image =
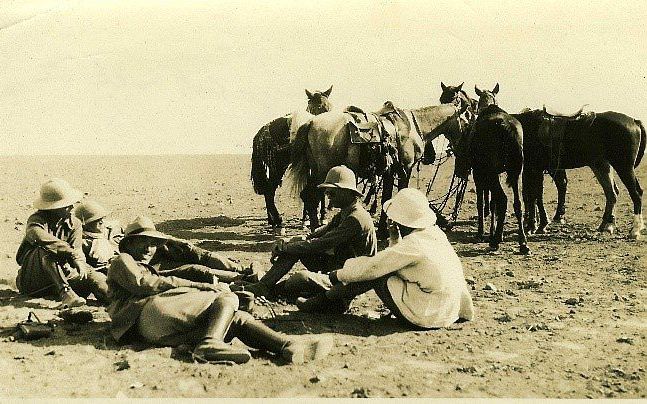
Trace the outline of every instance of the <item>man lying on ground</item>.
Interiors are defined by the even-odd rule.
[[[347,260],[342,269],[330,273],[330,282],[335,285],[329,290],[309,299],[298,299],[297,305],[301,311],[312,312],[343,313],[349,306],[353,298],[372,289],[395,316],[411,328],[422,329],[445,327],[460,319],[472,320],[474,314],[472,300],[468,290],[460,260],[443,232],[436,224],[436,216],[430,208],[425,195],[415,188],[407,188],[398,192],[394,198],[384,204],[385,213],[390,220],[390,246],[372,257],[361,257]]]
[[[231,292],[226,284],[197,282],[171,276],[162,276],[150,263],[158,248],[168,240],[168,236],[158,232],[150,219],[140,217],[128,226],[119,246],[121,253],[110,265],[108,272],[109,295],[112,302],[107,309],[112,320],[111,333],[118,342],[128,337],[139,338],[156,345],[173,346],[184,344],[196,345],[193,351],[194,357],[207,361],[226,361],[245,364],[251,357],[247,349],[233,346],[229,343],[235,336],[250,347],[274,353],[294,364],[325,357],[332,350],[333,342],[329,337],[302,338],[296,339],[274,331],[247,313],[238,310],[238,297]]]
[[[318,186],[324,189],[332,206],[341,209],[327,225],[321,227],[306,237],[297,237],[286,240],[281,239],[275,244],[273,254],[273,265],[257,283],[244,287],[259,297],[284,292],[288,294],[301,296],[314,294],[329,289],[331,285],[327,273],[342,267],[347,259],[365,255],[372,256],[377,252],[377,239],[372,219],[359,200],[361,194],[356,187],[356,179],[353,171],[344,166],[338,166],[330,169],[323,184]],[[299,272],[293,275],[278,287],[277,283],[287,274],[299,260],[309,270]]]
[[[197,247],[185,240],[169,237],[165,243],[158,248],[150,263],[162,274],[177,276],[196,281],[205,282],[213,282],[214,278],[226,282],[231,282],[237,280],[258,280],[260,269],[257,264],[246,268],[239,264],[217,254]],[[85,199],[75,208],[75,215],[83,224],[83,249],[88,263],[101,272],[106,273],[109,264],[119,253],[118,243],[123,236],[119,225],[106,226],[105,218],[109,215],[109,211],[97,202]]]
[[[17,251],[16,260],[20,267],[15,281],[20,293],[35,296],[57,295],[64,306],[71,307],[82,306],[87,302],[82,296],[86,297],[92,294],[102,303],[107,303],[107,290],[106,277],[87,265],[82,248],[82,230],[80,221],[71,215],[73,204],[81,199],[83,193],[71,187],[65,180],[55,178],[48,181],[41,186],[39,198],[33,202],[33,207],[38,210],[27,219],[25,236]]]

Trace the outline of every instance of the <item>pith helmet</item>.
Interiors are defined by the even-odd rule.
[[[154,223],[149,217],[143,216],[138,216],[134,221],[127,225],[124,234],[124,238],[121,240],[120,245],[126,240],[136,236],[143,236],[164,240],[170,239],[168,238],[170,237],[156,230]]]
[[[75,203],[81,200],[83,195],[81,191],[75,189],[65,180],[58,178],[53,178],[41,185],[39,196],[32,204],[35,209],[42,210],[51,210],[73,205]]]
[[[343,164],[330,169],[327,174],[324,183],[318,185],[318,188],[332,188],[347,189],[353,191],[358,195],[363,195],[357,190],[356,183],[356,178],[354,172]]]
[[[86,199],[81,202],[75,209],[75,215],[84,225],[100,219],[106,216],[110,213],[107,209],[97,202],[93,200]]]
[[[401,190],[391,199],[384,203],[384,210],[386,214],[391,220],[408,227],[417,229],[430,227],[436,224],[436,214],[430,209],[428,200],[422,192],[415,188],[406,188]]]

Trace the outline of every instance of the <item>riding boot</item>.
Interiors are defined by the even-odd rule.
[[[328,336],[321,336],[313,338],[290,338],[284,334],[275,331],[268,327],[245,312],[237,312],[232,322],[232,328],[228,335],[228,339],[236,337],[250,347],[274,353],[291,363],[298,364],[322,358],[328,355],[334,344],[332,338]]]
[[[228,295],[217,299],[212,303],[211,309],[211,317],[208,324],[205,336],[198,346],[194,349],[193,354],[195,358],[206,361],[244,363],[248,362],[251,358],[250,354],[246,349],[234,347],[225,342],[225,337],[232,323],[237,308],[237,298]],[[235,300],[236,303],[232,304]]]

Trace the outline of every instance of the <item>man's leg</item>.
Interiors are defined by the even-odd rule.
[[[175,268],[162,270],[159,271],[160,275],[167,276],[173,276],[197,282],[212,283],[216,280],[227,283],[240,279],[240,274],[234,272],[214,269],[203,265],[193,264],[187,264]]]
[[[289,362],[297,364],[325,357],[331,350],[334,344],[331,337],[321,336],[305,339],[297,339],[275,331],[270,328],[261,322],[253,318],[249,313],[237,311],[233,317],[229,331],[224,341],[229,341],[235,337],[239,338],[245,344],[250,347],[267,351],[280,355]]]
[[[85,300],[81,298],[73,291],[68,282],[67,277],[62,265],[56,262],[51,254],[41,249],[36,248],[26,256],[17,276],[16,281],[20,293],[35,296],[40,296],[57,295],[61,299],[62,303],[70,307],[79,306],[85,304]]]
[[[106,280],[106,275],[94,270],[89,270],[85,279],[81,279],[77,277],[69,279],[69,283],[72,289],[79,295],[87,298],[92,293],[100,304],[107,305],[111,302],[108,297],[108,286]]]
[[[318,273],[307,271],[300,271],[290,276],[284,283],[283,291],[287,296],[294,297],[310,297],[324,292],[328,290],[333,286],[331,283],[327,274]]]
[[[375,288],[384,279],[382,278],[375,280],[345,284],[338,283],[325,292],[320,293],[309,299],[305,300],[301,299],[297,301],[297,305],[300,311],[306,312],[337,313],[341,314],[347,310],[351,302],[355,297]]]

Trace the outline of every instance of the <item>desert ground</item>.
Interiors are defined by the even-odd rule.
[[[258,354],[247,365],[229,366],[193,363],[186,350],[135,345],[120,346],[108,335],[109,319],[103,308],[91,304],[94,321],[84,325],[67,324],[57,317],[56,300],[22,298],[14,289],[17,266],[14,257],[40,184],[50,177],[61,177],[112,209],[112,217],[126,223],[139,214],[150,215],[163,231],[247,263],[253,260],[268,264],[273,237],[266,224],[263,198],[254,194],[249,179],[249,156],[1,157],[0,248],[0,397],[459,397],[644,398],[647,394],[647,262],[645,242],[626,240],[632,220],[629,195],[622,186],[616,211],[618,234],[602,235],[596,232],[604,205],[603,193],[589,169],[568,171],[567,224],[554,225],[547,234],[529,236],[532,256],[517,255],[513,217],[508,218],[504,242],[498,252],[488,252],[486,243],[475,242],[475,196],[471,183],[458,222],[448,236],[462,260],[476,308],[476,320],[441,329],[423,332],[404,329],[387,313],[373,292],[356,299],[344,316],[304,315],[286,301],[258,307],[255,314],[271,327],[290,334],[332,334],[337,342],[332,354],[319,362],[289,366],[270,356]],[[14,340],[13,327],[32,312],[56,325],[53,336],[33,341]],[[288,236],[300,233],[300,205],[283,187],[277,202],[286,219]],[[555,188],[547,177],[545,199],[550,214],[555,209]],[[440,194],[446,188],[450,172],[445,171],[433,189]],[[638,171],[644,188],[647,183],[647,165],[644,161]],[[432,172],[428,166],[421,174],[419,186],[423,189]]]

